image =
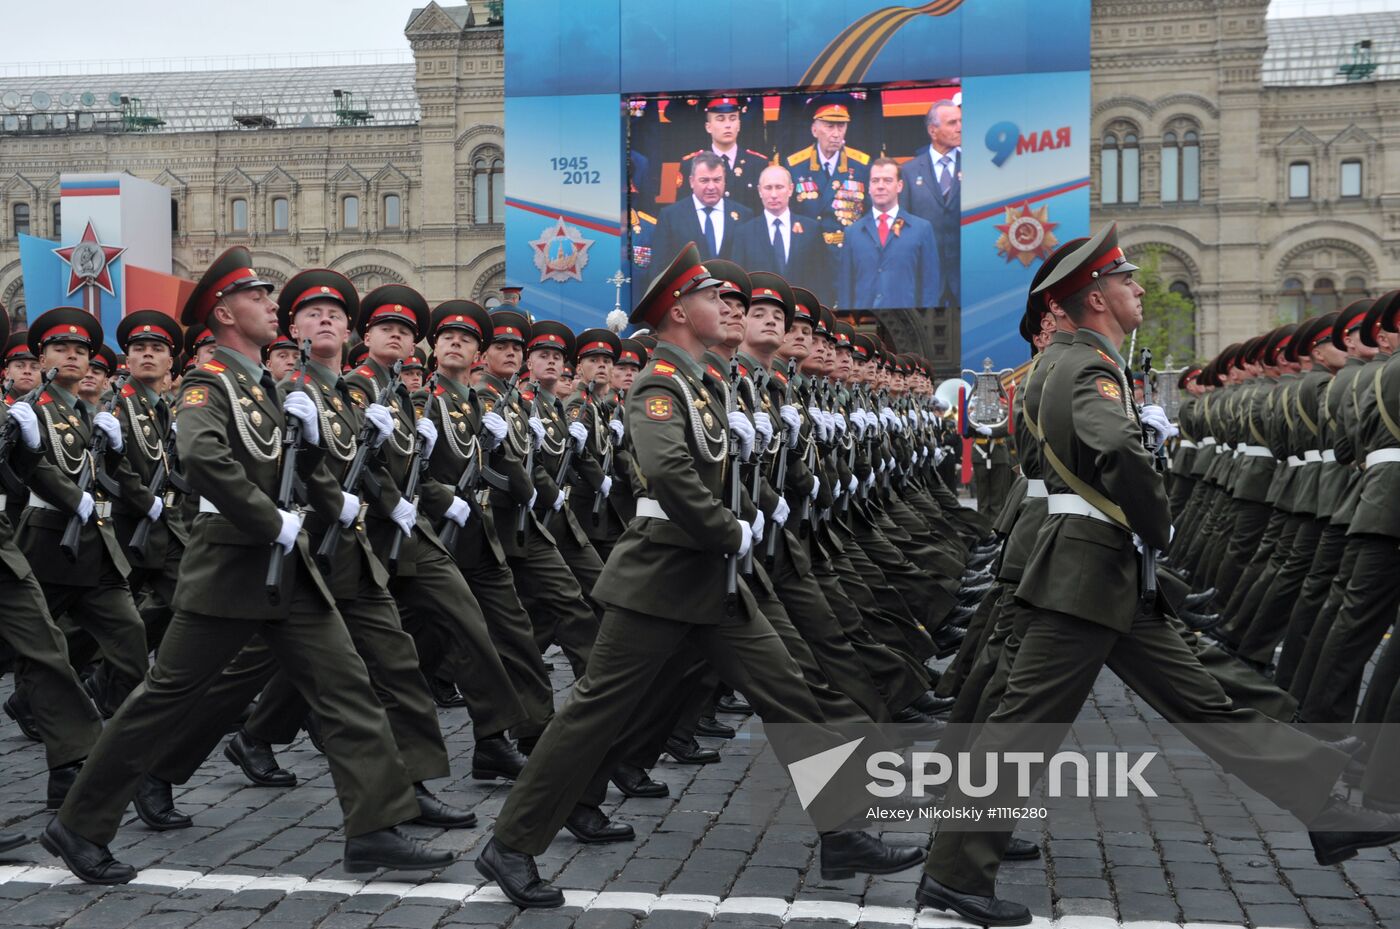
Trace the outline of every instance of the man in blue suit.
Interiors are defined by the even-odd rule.
[[[815,293],[822,303],[829,305],[835,301],[834,249],[828,249],[817,221],[812,217],[792,212],[790,205],[794,189],[790,171],[781,165],[771,165],[763,169],[758,180],[758,188],[764,211],[741,225],[735,236],[733,260],[746,270],[772,272]]]
[[[690,175],[691,195],[660,211],[652,236],[651,269],[648,279],[667,268],[684,247],[692,241],[698,246],[701,259],[732,257],[734,237],[739,225],[753,216],[752,211],[725,196],[726,175],[723,161],[713,153],[703,152],[693,157]]]
[[[932,227],[928,222],[900,208],[899,197],[902,185],[898,163],[890,158],[878,158],[871,162],[869,186],[871,209],[849,227],[842,246],[838,287],[838,306],[842,309],[914,308],[936,306],[941,291],[938,251]]]
[[[943,286],[938,303],[945,306],[960,306],[961,125],[962,119],[961,108],[949,98],[932,103],[925,117],[925,126],[931,144],[901,166],[902,192],[900,196],[901,208],[928,221],[932,225],[940,257],[940,274]]]

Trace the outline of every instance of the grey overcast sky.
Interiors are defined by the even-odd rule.
[[[283,56],[328,55],[373,50],[408,57],[402,30],[412,9],[426,4],[427,0],[242,0],[227,4],[200,0],[122,0],[108,5],[86,0],[34,0],[4,3],[4,29],[7,36],[0,75],[32,73],[58,73],[272,66],[293,63]],[[1270,16],[1327,15],[1400,9],[1400,0],[1272,0]]]
[[[4,3],[5,52],[0,62],[0,74],[15,74],[19,68],[36,63],[73,62],[90,63],[177,58],[193,59],[382,50],[409,53],[403,30],[412,10],[426,5],[427,0],[241,0],[222,4],[207,0],[122,0],[109,4],[85,0],[31,0]],[[203,67],[238,67],[237,61]],[[47,74],[73,70],[47,67]],[[269,66],[275,63],[252,61],[252,66]]]

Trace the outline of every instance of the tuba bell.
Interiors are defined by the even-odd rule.
[[[992,359],[985,358],[982,372],[976,372],[970,369],[963,369],[962,375],[972,375],[973,384],[968,403],[967,420],[974,427],[996,428],[1006,424],[1010,417],[1010,398],[1004,386],[1004,379],[1015,372],[1009,368],[994,372]]]
[[[1164,370],[1154,370],[1151,374],[1156,401],[1164,410],[1169,420],[1176,422],[1181,404],[1181,392],[1178,386],[1178,381],[1185,367],[1174,367],[1172,358],[1168,355]]]
[[[934,393],[936,399],[944,405],[946,411],[941,415],[945,418],[955,418],[959,415],[960,391],[967,388],[966,382],[958,378],[949,378],[939,383]]]

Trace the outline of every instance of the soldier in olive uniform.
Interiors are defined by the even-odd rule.
[[[164,502],[154,499],[123,458],[124,443],[120,424],[110,412],[92,410],[74,395],[103,336],[99,322],[84,310],[58,307],[36,318],[28,333],[31,351],[50,367],[58,366],[57,375],[35,403],[48,441],[44,457],[30,479],[31,496],[17,528],[16,542],[30,562],[53,616],[66,618],[95,639],[106,661],[87,685],[104,717],[111,714],[144,675],[147,667],[146,634],[126,579],[131,570],[111,518],[112,496],[117,496],[133,511],[157,520]],[[72,517],[82,521],[75,554],[60,547]],[[105,452],[101,460],[93,460],[94,429],[106,434]],[[93,479],[98,468],[106,477]]]
[[[725,557],[741,558],[754,543],[759,517],[747,521],[723,505],[723,476],[730,460],[728,419],[710,407],[720,385],[707,381],[700,361],[704,351],[724,338],[716,286],[691,242],[646,293],[631,320],[655,326],[660,340],[655,354],[628,397],[630,435],[648,494],[615,550],[594,593],[608,608],[585,676],[540,741],[533,762],[513,790],[496,824],[496,835],[478,857],[477,868],[519,906],[560,906],[564,895],[539,877],[532,857],[543,852],[573,810],[586,786],[582,779],[603,766],[615,740],[667,659],[678,651],[696,649],[750,697],[768,722],[805,722],[820,730],[820,711],[791,656],[756,606],[742,580],[727,597]],[[892,873],[911,865],[911,849],[892,849],[865,833],[839,832],[822,835],[822,871],[833,878],[861,872]],[[679,601],[673,591],[682,586],[694,595]]]
[[[578,333],[573,355],[578,370],[604,372],[602,382],[581,382],[565,401],[565,414],[572,430],[576,422],[584,429],[588,479],[576,482],[568,501],[574,517],[600,558],[604,558],[622,529],[613,513],[611,494],[617,483],[611,473],[625,430],[622,420],[609,407],[607,399],[612,393],[612,370],[622,357],[622,341],[611,329],[591,328]],[[634,349],[629,358],[640,360]],[[587,590],[593,586],[579,578]]]
[[[394,828],[420,815],[410,780],[396,751],[388,721],[301,532],[302,515],[281,508],[276,498],[283,462],[283,431],[295,416],[308,446],[295,462],[304,479],[318,466],[319,425],[311,399],[292,393],[279,403],[276,386],[259,362],[262,347],[277,337],[277,307],[267,294],[273,287],[257,277],[246,249],[232,248],[214,262],[190,296],[182,316],[188,326],[210,325],[218,343],[215,356],[185,377],[178,416],[178,444],[187,479],[201,500],[176,592],[176,613],[144,685],[123,705],[103,733],[61,809],[40,837],[43,845],[86,883],[113,884],[131,882],[137,870],[115,859],[106,845],[115,835],[127,805],[168,735],[187,718],[218,674],[256,633],[266,639],[323,722],[322,737],[345,815],[346,870],[442,868],[453,862],[451,853],[429,850]],[[275,599],[264,593],[277,558],[282,572]]]
[[[1400,817],[1369,814],[1328,796],[1348,757],[1283,724],[1233,704],[1168,624],[1156,599],[1139,598],[1139,556],[1132,539],[1160,548],[1170,540],[1171,524],[1164,486],[1143,443],[1144,424],[1159,436],[1170,436],[1171,426],[1158,406],[1136,410],[1116,345],[1141,321],[1141,290],[1110,226],[1066,258],[1040,286],[1080,328],[1045,378],[1039,416],[1049,512],[1016,594],[1032,608],[1002,701],[969,751],[977,759],[1008,750],[1054,752],[1105,665],[1169,718],[1198,723],[1188,734],[1197,745],[1250,786],[1306,822],[1318,863],[1329,864],[1352,857],[1357,849],[1400,841]],[[961,831],[946,823],[936,835],[917,894],[918,903],[953,912],[986,925],[1024,925],[1032,921],[1027,907],[994,897],[996,874],[1011,831]],[[948,802],[955,806],[1015,805],[1015,778],[1004,778],[992,796],[974,799],[950,788]]]

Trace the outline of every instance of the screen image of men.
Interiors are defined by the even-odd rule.
[[[738,141],[742,118],[741,101],[738,97],[716,97],[706,104],[704,127],[710,138],[709,146],[687,154],[682,160],[677,185],[683,187],[690,175],[696,156],[708,152],[720,158],[725,170],[725,197],[753,211],[759,210],[760,196],[757,189],[760,173],[769,161],[762,152],[742,148]]]
[[[944,306],[960,306],[960,245],[962,108],[949,99],[933,102],[925,116],[925,125],[930,144],[901,166],[902,192],[900,196],[901,207],[927,221],[932,225],[939,253],[942,287],[937,304]]]
[[[758,183],[763,209],[761,213],[739,226],[735,234],[733,260],[747,270],[773,272],[814,292],[824,304],[834,302],[833,250],[826,245],[817,221],[810,216],[792,212],[791,203],[794,189],[790,172],[782,165],[771,165],[763,169]]]
[[[870,164],[870,210],[848,228],[841,251],[837,306],[843,309],[909,308],[935,306],[941,290],[938,254],[932,226],[926,221],[899,207],[899,195],[902,185],[898,163],[889,158],[878,158]]]
[[[740,224],[753,216],[752,211],[725,198],[725,173],[723,163],[714,153],[703,152],[693,157],[690,178],[691,195],[661,211],[653,231],[651,265],[658,270],[665,269],[687,243],[695,242],[700,251],[702,260],[715,257],[730,258],[733,248],[733,236]]]
[[[846,145],[846,136],[850,123],[849,96],[829,95],[819,99],[814,109],[811,130],[815,143],[786,157],[785,163],[792,173],[798,209],[812,214],[819,220],[828,245],[840,245],[846,229],[862,215],[867,206],[870,155]]]

